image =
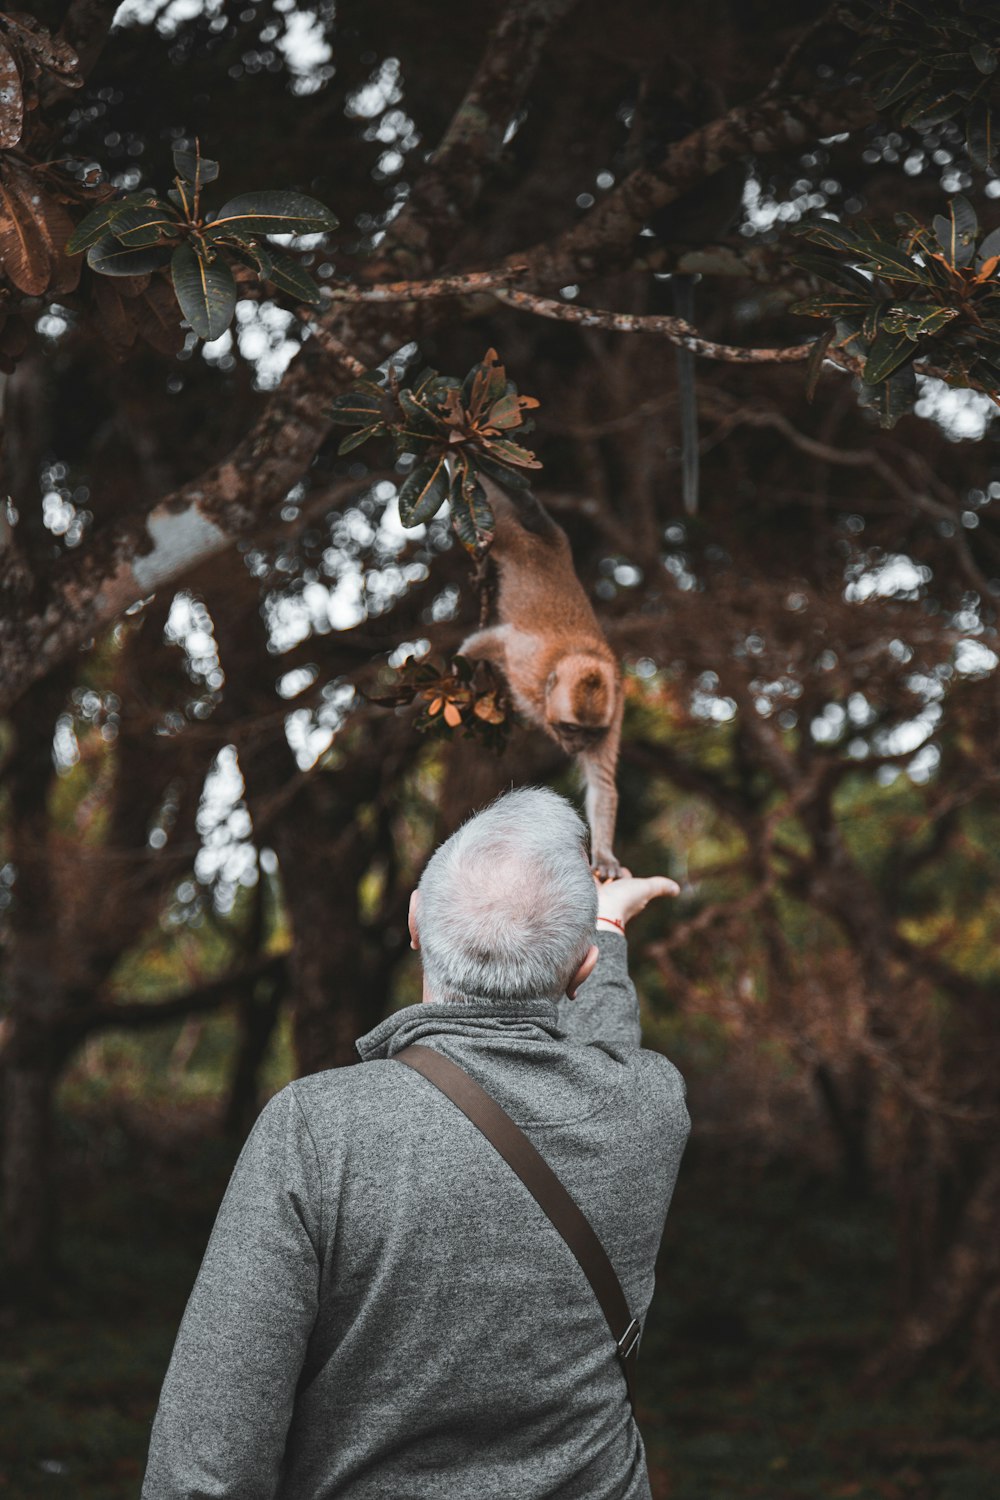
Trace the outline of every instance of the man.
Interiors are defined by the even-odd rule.
[[[542,1500],[649,1500],[645,1455],[612,1336],[600,1306],[566,1243],[492,1144],[430,1082],[393,1058],[413,1041],[439,1051],[465,1069],[524,1130],[587,1216],[614,1265],[632,1313],[644,1320],[653,1292],[655,1259],[689,1126],[683,1080],[666,1057],[641,1049],[638,1004],[627,970],[624,924],[653,898],[678,891],[671,880],[624,878],[597,888],[583,850],[583,824],[567,802],[548,790],[511,792],[469,821],[432,856],[411,902],[410,935],[424,962],[424,1003],[398,1010],[357,1043],[361,1064],[305,1077],[287,1086],[264,1108],[237,1162],[179,1332],[154,1422],[143,1500]]]

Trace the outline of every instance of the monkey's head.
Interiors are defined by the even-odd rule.
[[[611,665],[600,657],[587,653],[572,653],[561,657],[547,679],[545,693],[545,710],[546,728],[567,754],[574,755],[594,750],[604,738],[614,715],[616,687],[615,673]]]

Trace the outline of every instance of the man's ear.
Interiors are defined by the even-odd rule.
[[[411,939],[410,947],[416,950],[420,947],[418,927],[418,917],[420,896],[419,891],[415,889],[411,894],[408,911],[408,928]]]
[[[599,957],[599,948],[595,945],[591,945],[575,974],[566,989],[567,998],[574,999],[578,989],[591,974]]]

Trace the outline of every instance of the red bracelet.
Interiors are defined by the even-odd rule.
[[[625,936],[625,928],[624,923],[616,919],[600,914],[596,918],[598,922],[603,921],[609,923],[619,930]]]

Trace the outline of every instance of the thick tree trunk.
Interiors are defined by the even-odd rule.
[[[5,979],[8,1003],[7,1032],[2,1056],[4,1113],[2,1179],[8,1293],[15,1294],[37,1290],[54,1255],[56,1226],[53,1179],[53,1097],[64,1055],[56,1032],[63,1001],[64,977],[60,969],[59,914],[54,895],[48,838],[47,797],[53,774],[51,750],[54,720],[65,699],[70,677],[65,668],[28,691],[12,717],[16,741],[9,772],[10,848],[16,872],[10,921],[10,949]]]
[[[362,927],[357,890],[372,858],[371,836],[361,827],[357,815],[367,798],[350,773],[336,771],[315,776],[285,811],[274,838],[295,939],[290,955],[291,987],[294,996],[293,1031],[298,1070],[302,1075],[359,1061],[354,1041],[382,1017],[387,1003],[386,974],[379,974],[370,948],[371,937]]]
[[[17,1302],[29,1295],[33,1301],[43,1286],[52,1263],[57,1240],[57,1218],[52,1176],[53,1152],[53,1102],[59,1070],[43,1030],[25,1017],[20,1017],[4,1055],[4,1117],[3,1184],[6,1291]]]
[[[996,1231],[1000,1220],[1000,1152],[994,1146],[986,1157],[981,1175],[967,1202],[954,1237],[915,1306],[902,1317],[889,1344],[870,1359],[862,1373],[862,1383],[867,1389],[888,1386],[909,1375],[926,1355],[971,1323],[973,1338],[972,1355],[988,1378],[997,1379],[996,1354],[987,1342],[983,1347],[976,1347],[976,1336],[987,1339],[994,1324],[1000,1283],[1000,1237]]]
[[[240,1139],[245,1137],[258,1112],[258,1077],[280,1010],[283,993],[282,986],[276,981],[267,981],[264,995],[249,994],[240,1000],[236,1011],[240,1040],[223,1122],[226,1132]],[[263,984],[253,988],[265,988]]]

